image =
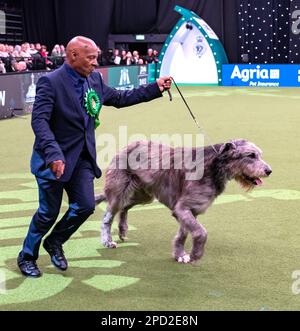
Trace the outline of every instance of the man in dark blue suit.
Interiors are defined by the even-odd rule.
[[[38,277],[42,275],[36,263],[38,258],[41,241],[56,221],[61,207],[63,193],[65,189],[69,200],[69,208],[62,218],[54,227],[43,243],[44,248],[48,252],[55,267],[61,270],[67,270],[68,264],[61,247],[89,216],[95,211],[93,180],[101,176],[101,171],[96,163],[95,128],[98,124],[98,116],[101,105],[113,106],[119,108],[149,101],[162,96],[162,92],[169,89],[171,85],[170,77],[159,78],[155,83],[129,91],[119,91],[105,85],[99,73],[93,71],[97,64],[98,50],[96,44],[90,39],[83,37],[74,37],[67,46],[67,59],[65,64],[57,70],[40,78],[37,84],[36,96],[32,116],[32,126],[35,136],[35,140],[31,162],[31,170],[37,181],[39,193],[39,207],[33,217],[21,251],[18,257],[18,265],[23,275],[31,277]]]

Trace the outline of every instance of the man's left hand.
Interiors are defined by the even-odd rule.
[[[156,80],[156,81],[161,92],[163,92],[170,89],[171,88],[172,80],[171,82],[171,77],[161,77]]]

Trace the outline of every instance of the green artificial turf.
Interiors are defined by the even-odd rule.
[[[169,210],[156,202],[150,205],[137,207],[129,212],[129,225],[128,240],[113,250],[103,248],[100,243],[100,222],[106,204],[100,205],[89,219],[63,247],[70,266],[64,274],[53,268],[47,255],[42,247],[38,263],[44,274],[40,279],[25,279],[19,272],[16,265],[16,258],[26,234],[31,217],[37,207],[37,192],[34,177],[30,174],[29,163],[33,141],[29,116],[0,121],[1,142],[0,153],[0,310],[187,310],[298,310],[300,306],[300,294],[293,294],[300,288],[292,277],[294,272],[300,269],[300,228],[299,224],[300,182],[299,172],[300,156],[300,91],[296,89],[259,89],[208,87],[182,87],[182,91],[201,125],[213,143],[224,142],[233,138],[243,138],[253,141],[263,150],[263,157],[272,166],[273,172],[263,185],[249,193],[244,192],[237,183],[231,182],[224,193],[204,215],[197,218],[208,230],[208,240],[204,256],[196,266],[177,264],[171,257],[172,241],[178,227]],[[168,97],[130,108],[117,110],[105,107],[101,110],[101,126],[96,130],[98,154],[104,149],[113,150],[112,142],[115,137],[119,149],[119,132],[127,128],[128,139],[134,134],[140,134],[140,139],[149,139],[161,134],[195,134],[199,132],[178,94],[173,88],[173,101],[169,102]],[[103,178],[95,181],[96,192],[100,192],[104,184]],[[190,237],[186,245],[191,246]],[[67,208],[65,202],[62,212]],[[115,227],[113,234],[118,234]]]

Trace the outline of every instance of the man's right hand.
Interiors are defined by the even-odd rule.
[[[60,179],[64,172],[65,166],[64,162],[61,160],[58,160],[54,161],[50,164],[50,168],[52,172],[53,172],[57,179]]]

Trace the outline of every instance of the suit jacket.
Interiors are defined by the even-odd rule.
[[[98,179],[101,175],[101,171],[97,165],[96,160],[95,133],[94,125],[96,119],[92,117],[85,123],[84,118],[85,114],[74,88],[72,79],[65,66],[65,64],[58,69],[40,78],[37,83],[36,96],[32,114],[32,127],[35,134],[35,139],[31,161],[31,172],[38,177],[53,180],[57,180],[49,167],[50,163],[56,160],[63,160],[65,163],[65,171],[63,175],[59,180],[65,182],[69,180],[72,175],[74,168],[85,145],[88,151],[95,175]],[[160,89],[156,83],[151,84],[128,91],[119,91],[109,87],[104,84],[101,76],[99,72],[92,72],[87,79],[89,87],[94,89],[99,97],[102,105],[112,106],[119,108],[136,104],[142,102],[146,102],[162,96]]]

